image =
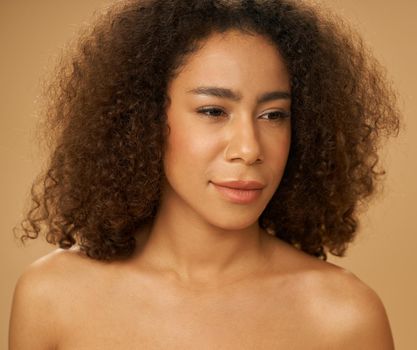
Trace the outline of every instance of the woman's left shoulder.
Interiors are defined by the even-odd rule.
[[[336,349],[375,349],[388,350],[394,349],[394,345],[388,317],[383,303],[377,292],[368,285],[352,272],[346,269],[328,262],[321,262],[321,267],[312,271],[307,279],[311,289],[314,293],[310,311],[315,317],[325,314],[327,319],[323,324],[323,332],[332,337]]]
[[[303,320],[314,328],[314,334],[320,334],[326,338],[326,343],[332,348],[341,350],[346,349],[367,349],[390,350],[394,349],[392,335],[386,311],[382,301],[376,291],[368,285],[352,272],[335,264],[315,258],[287,244],[281,243],[277,250],[277,256],[281,256],[280,262],[291,277],[291,286],[292,295],[296,295],[298,302],[302,307]]]

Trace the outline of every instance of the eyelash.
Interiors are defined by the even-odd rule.
[[[221,117],[222,116],[209,115],[205,113],[209,112],[213,112],[213,111],[217,112],[221,111],[224,115],[224,111],[220,108],[216,108],[210,107],[212,108],[204,108],[197,110],[198,113],[210,118],[217,119]],[[267,115],[274,114],[278,114],[278,118],[272,119],[267,119],[273,122],[279,122],[283,119],[289,118],[290,116],[291,115],[287,112],[279,111],[275,111],[271,112],[265,114]]]

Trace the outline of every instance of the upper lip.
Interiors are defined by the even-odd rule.
[[[265,185],[260,182],[253,180],[235,180],[231,181],[217,182],[212,182],[215,184],[224,187],[232,188],[237,189],[253,190],[257,189],[261,189],[265,187]]]

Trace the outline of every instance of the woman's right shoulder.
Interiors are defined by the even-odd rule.
[[[52,252],[38,259],[26,267],[18,279],[14,289],[9,328],[9,337],[10,349],[44,349],[55,348],[61,335],[60,324],[65,306],[73,297],[74,286],[82,275],[88,262],[87,258],[83,258],[81,254],[75,250],[56,249]]]
[[[26,267],[20,276],[17,283],[17,287],[29,284],[33,287],[36,286],[41,286],[45,287],[49,286],[52,290],[61,280],[64,281],[75,282],[74,279],[80,276],[87,266],[91,264],[90,259],[84,256],[77,248],[67,249],[58,248],[47,254],[39,258]]]
[[[15,286],[14,298],[18,297],[22,299],[35,301],[40,304],[43,301],[51,303],[60,296],[61,299],[66,292],[71,292],[71,286],[76,285],[79,280],[86,278],[84,275],[88,274],[88,266],[92,264],[89,258],[83,256],[79,250],[75,248],[69,249],[63,249],[59,248],[37,259],[25,268],[19,277]]]

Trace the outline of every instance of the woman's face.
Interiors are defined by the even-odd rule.
[[[282,58],[277,49],[261,36],[250,36],[234,30],[221,34],[214,34],[208,38],[203,47],[188,58],[179,74],[169,83],[168,92],[171,102],[166,111],[168,124],[170,128],[164,160],[164,168],[167,180],[163,189],[163,202],[172,209],[190,217],[197,217],[224,229],[243,229],[255,223],[277,189],[283,174],[289,152],[291,131],[290,108],[290,78]],[[241,192],[218,187],[213,184],[233,180],[255,180],[264,185],[262,190]]]

